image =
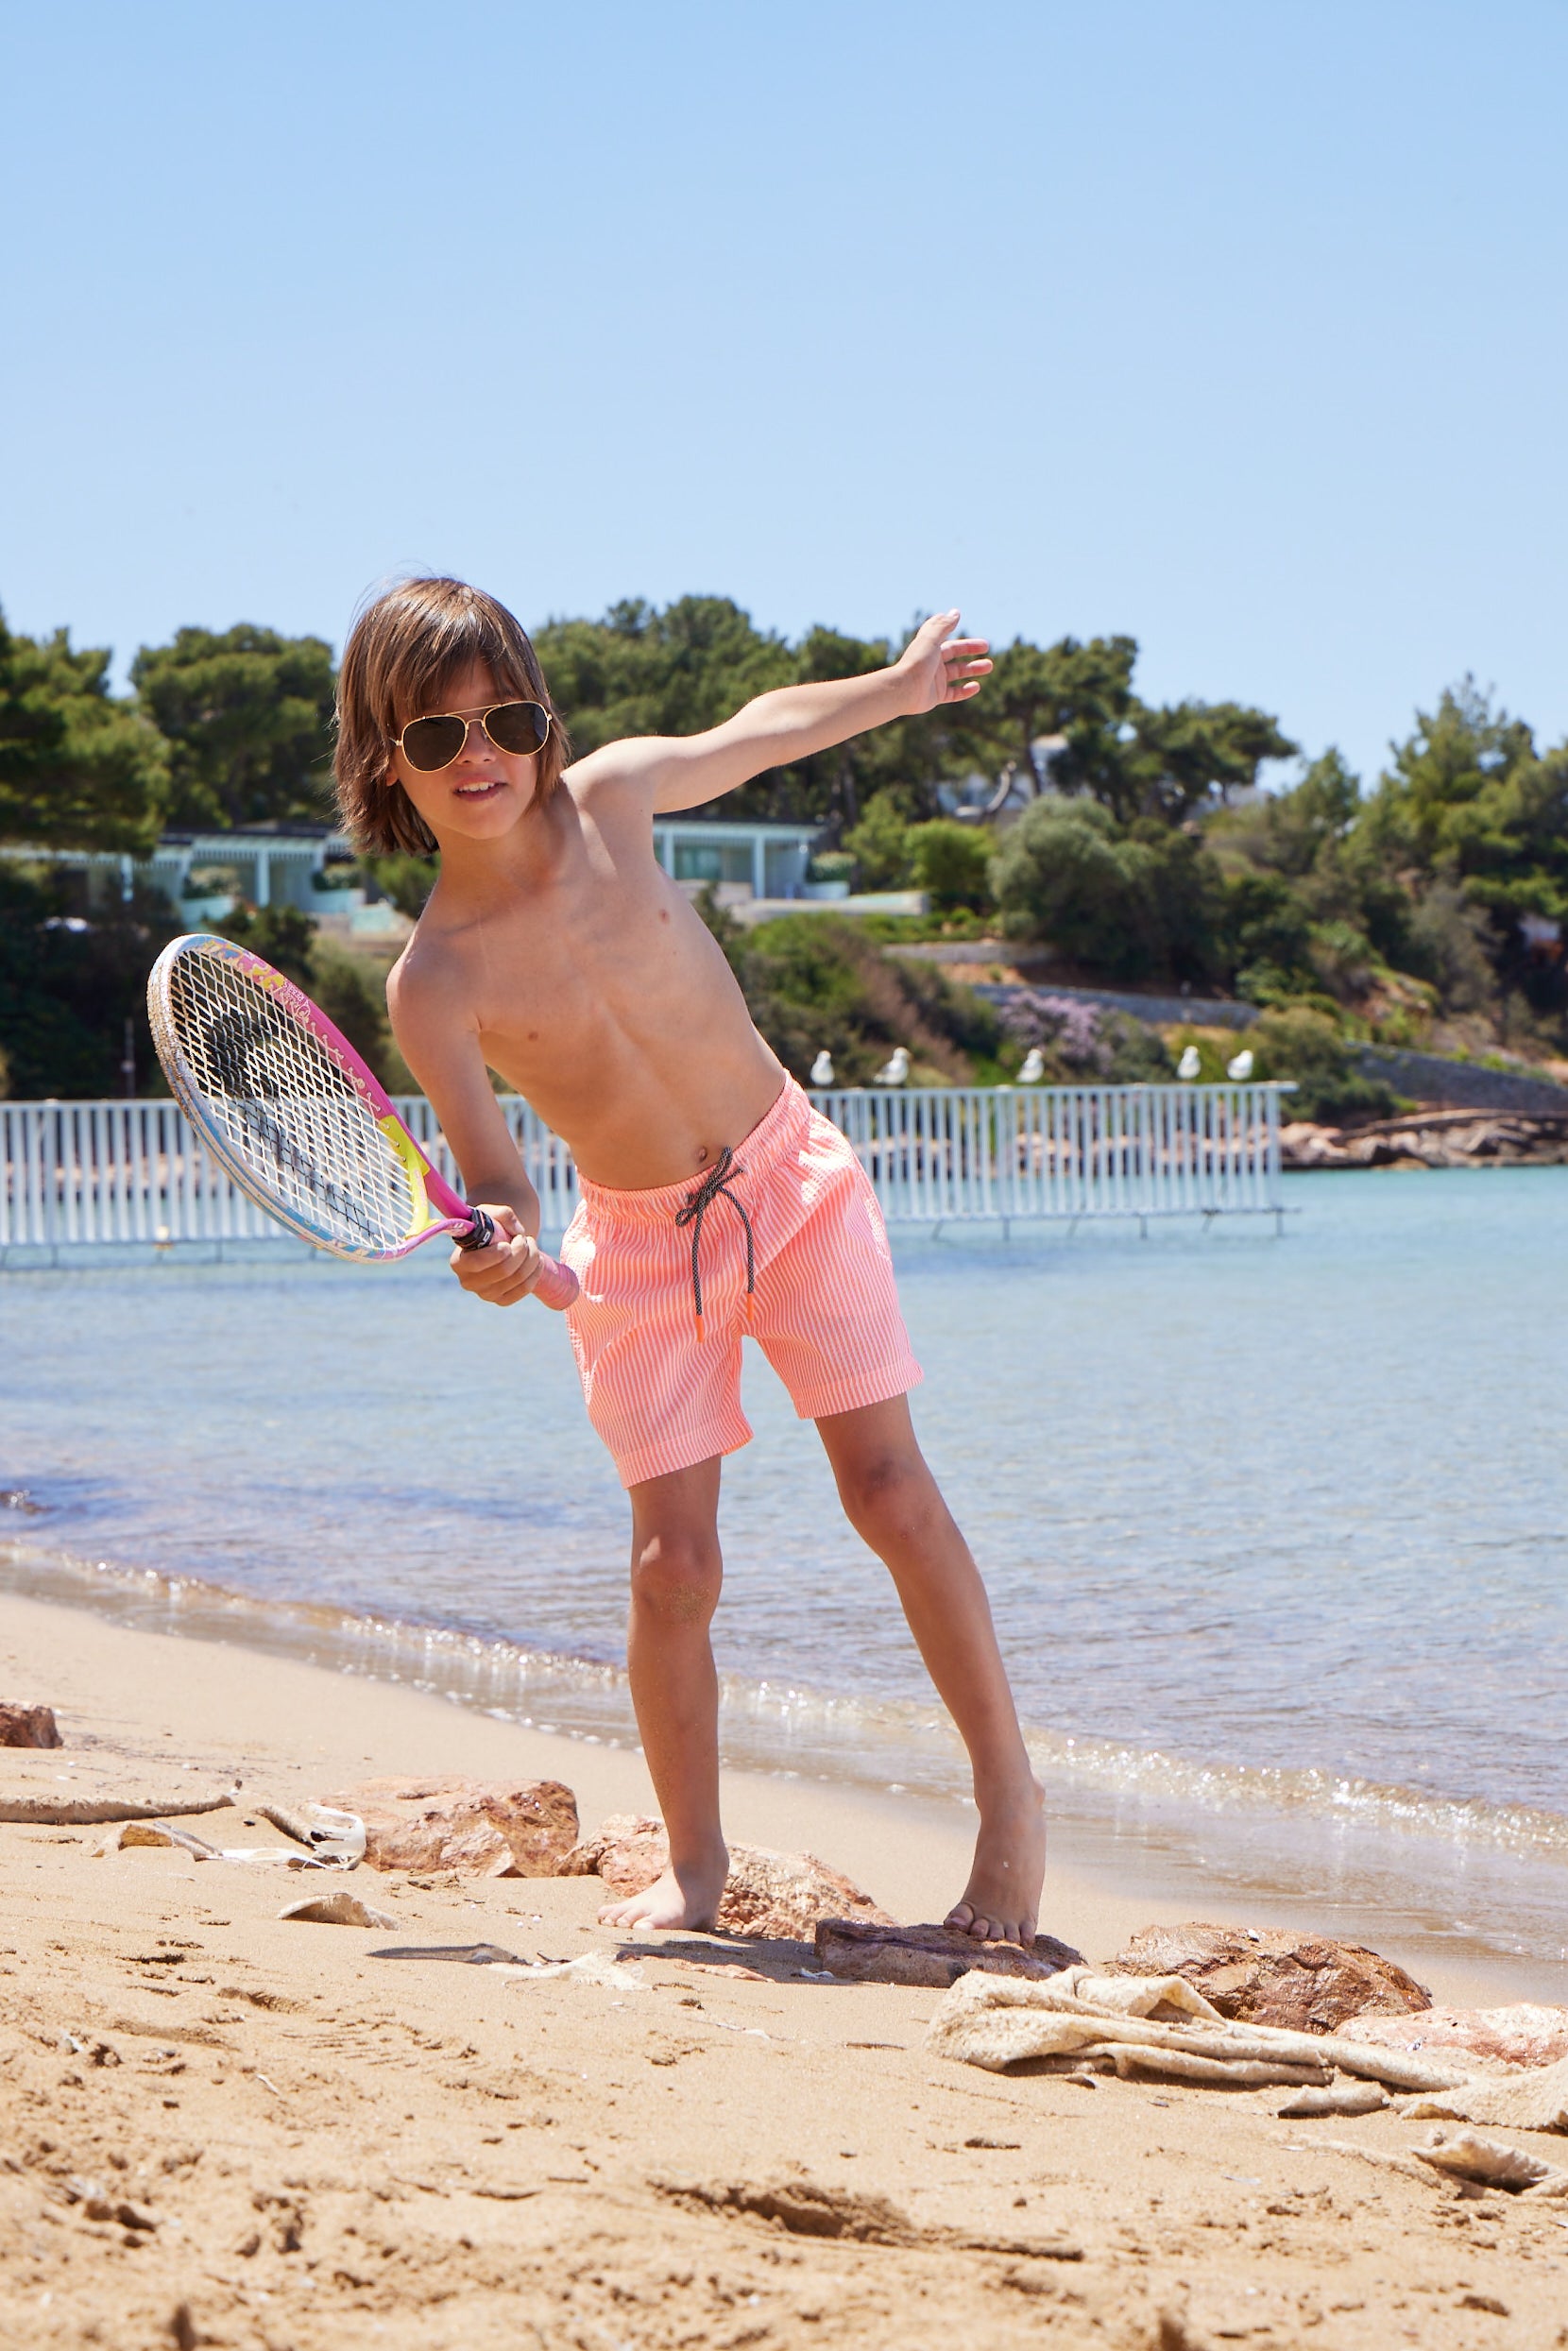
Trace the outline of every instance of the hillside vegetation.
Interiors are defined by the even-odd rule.
[[[1006,645],[980,697],[760,776],[723,804],[726,815],[813,820],[824,827],[824,867],[868,888],[920,887],[932,911],[921,924],[860,928],[804,914],[734,939],[728,949],[759,1023],[793,1068],[827,1048],[846,1079],[901,1042],[931,1078],[1004,1074],[1036,1042],[1050,1070],[1151,1075],[1161,1048],[1101,1020],[1091,1041],[1038,1014],[1029,1041],[975,999],[878,950],[892,935],[997,936],[1044,980],[1233,993],[1277,1015],[1258,1042],[1278,1074],[1321,1073],[1356,1038],[1550,1064],[1568,1052],[1568,745],[1548,751],[1468,681],[1443,691],[1365,787],[1333,749],[1287,773],[1297,750],[1274,717],[1239,701],[1149,706],[1135,692],[1133,639]],[[192,626],[134,656],[129,695],[111,691],[109,652],[12,634],[0,620],[0,839],[23,852],[0,864],[0,1080],[14,1095],[115,1091],[128,1018],[144,1082],[152,1066],[140,1007],[145,968],[179,916],[148,894],[88,909],[74,882],[26,858],[28,846],[145,850],[163,827],[322,820],[329,815],[332,658],[325,642],[243,623],[220,633]],[[580,752],[626,733],[688,732],[715,723],[770,686],[878,668],[897,646],[817,626],[793,642],[759,629],[729,599],[689,596],[661,609],[631,600],[597,619],[550,620],[536,635],[554,698]],[[316,941],[298,954],[391,1076],[397,1076],[371,967]],[[954,819],[953,787],[977,775],[1028,802],[1003,830]],[[378,865],[376,879],[405,911],[418,912],[435,869],[399,859]]]

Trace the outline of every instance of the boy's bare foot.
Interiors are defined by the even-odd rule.
[[[716,1859],[698,1867],[673,1865],[640,1893],[602,1909],[598,1915],[600,1924],[655,1929],[700,1929],[712,1927],[728,1878],[728,1853],[722,1846]]]
[[[988,1807],[982,1813],[972,1871],[963,1896],[947,1916],[944,1924],[979,1941],[1009,1941],[1031,1947],[1036,1934],[1038,1907],[1045,1868],[1047,1837],[1043,1792],[1031,1779],[1017,1799]]]

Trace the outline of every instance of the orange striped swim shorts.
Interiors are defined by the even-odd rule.
[[[844,1134],[814,1110],[795,1081],[789,1079],[771,1110],[738,1148],[724,1152],[701,1181],[630,1192],[581,1180],[581,1202],[559,1252],[582,1285],[566,1319],[590,1419],[626,1487],[740,1449],[754,1434],[741,1405],[741,1339],[754,1337],[787,1388],[800,1418],[820,1418],[903,1394],[922,1380],[900,1313],[886,1231],[872,1185]]]

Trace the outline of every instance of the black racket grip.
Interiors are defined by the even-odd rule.
[[[573,1303],[578,1294],[579,1284],[572,1270],[540,1252],[541,1269],[532,1294],[552,1310],[560,1311]],[[469,1212],[473,1220],[468,1232],[455,1235],[457,1246],[466,1252],[481,1250],[489,1246],[496,1236],[495,1221],[481,1208],[472,1208]]]

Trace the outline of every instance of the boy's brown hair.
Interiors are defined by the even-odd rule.
[[[439,710],[451,683],[475,661],[489,669],[500,698],[537,700],[552,714],[550,733],[537,758],[536,807],[541,807],[554,791],[571,754],[527,634],[510,612],[487,593],[448,577],[419,577],[401,582],[377,598],[356,620],[345,648],[337,689],[336,799],[342,825],[357,847],[368,853],[433,855],[439,844],[390,771],[395,743],[404,724],[417,716]]]

